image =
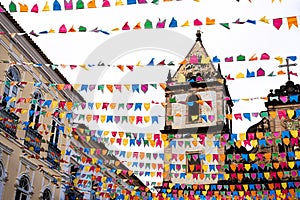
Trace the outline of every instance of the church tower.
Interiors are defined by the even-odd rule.
[[[233,104],[230,99],[230,95],[226,85],[226,81],[221,74],[220,66],[216,69],[206,51],[202,43],[201,36],[201,32],[197,31],[195,43],[173,76],[169,73],[167,81],[167,87],[165,91],[166,103],[167,103],[165,112],[166,116],[164,130],[160,130],[165,140],[164,175],[163,184],[169,183],[190,184],[203,184],[216,183],[221,176],[218,176],[223,173],[222,163],[225,163],[225,155],[223,134],[231,133],[232,124],[230,118],[226,118],[232,111]]]

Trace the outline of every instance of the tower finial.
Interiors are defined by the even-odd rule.
[[[167,78],[167,82],[172,82],[172,79],[171,70],[169,70]]]
[[[201,37],[202,32],[199,30],[197,30],[196,37],[196,41],[202,42]]]

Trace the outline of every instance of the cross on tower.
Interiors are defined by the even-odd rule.
[[[290,81],[290,72],[289,67],[293,66],[297,66],[297,63],[291,64],[290,65],[289,60],[290,59],[286,58],[286,64],[277,66],[281,68],[283,67],[287,67],[287,69],[288,81]]]

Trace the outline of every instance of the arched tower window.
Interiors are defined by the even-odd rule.
[[[30,189],[31,185],[30,187],[30,182],[27,176],[24,175],[20,178],[18,186],[16,191],[15,200],[28,200],[29,198]]]
[[[36,124],[30,128],[36,130],[38,126],[37,126],[39,122],[40,116],[41,107],[40,102],[39,102],[42,97],[41,91],[37,90],[33,93],[33,97],[31,101],[31,107],[29,113],[29,123],[33,122]]]
[[[10,66],[7,72],[6,77],[6,81],[5,83],[3,96],[2,105],[8,108],[14,108],[16,103],[14,100],[13,102],[7,101],[6,97],[16,97],[18,93],[18,86],[15,84],[10,84],[10,82],[20,82],[21,78],[19,70],[14,66]]]
[[[43,191],[42,200],[51,200],[52,195],[51,191],[47,188]]]
[[[193,95],[189,97],[188,97],[187,101],[188,107],[188,123],[199,123],[200,121],[200,116],[199,116],[201,113],[201,109],[198,103],[196,102],[202,98],[198,95]]]

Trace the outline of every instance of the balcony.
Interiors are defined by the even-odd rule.
[[[10,136],[15,137],[16,137],[17,128],[17,124],[18,124],[19,117],[13,113],[9,111],[4,108],[3,108],[1,109],[0,110],[0,129],[1,129],[10,135]]]
[[[69,186],[66,188],[65,195],[66,199],[72,200],[73,199],[79,200],[83,200],[84,194],[79,191],[75,187]]]
[[[38,155],[40,152],[41,145],[42,135],[40,135],[38,131],[31,128],[26,129],[24,145],[31,151],[35,151]]]
[[[59,169],[60,167],[60,160],[61,152],[57,147],[50,143],[49,142],[47,156],[46,160],[50,162],[52,164],[55,169]]]

